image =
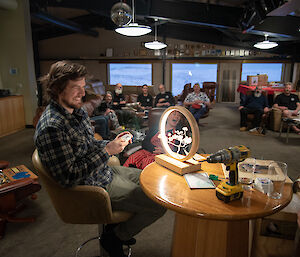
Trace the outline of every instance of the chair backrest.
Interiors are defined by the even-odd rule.
[[[206,93],[212,103],[215,100],[216,92],[217,83],[215,82],[203,82],[203,89],[205,93]]]
[[[156,107],[154,108],[153,108],[149,111],[148,118],[149,129],[151,130],[154,129],[158,129],[160,118],[162,114],[166,109],[167,108],[162,108]]]
[[[127,220],[131,214],[124,212],[112,212],[110,198],[107,192],[102,187],[81,185],[70,188],[65,188],[58,184],[49,174],[50,174],[42,164],[37,151],[35,150],[32,157],[33,164],[41,180],[49,195],[55,209],[60,218],[66,223],[77,224],[100,224],[121,222]]]

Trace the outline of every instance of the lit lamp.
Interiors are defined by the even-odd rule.
[[[196,153],[198,149],[200,140],[200,135],[199,128],[195,119],[193,115],[185,108],[181,106],[172,106],[165,110],[162,115],[160,119],[160,140],[165,153],[165,154],[155,155],[155,162],[173,171],[182,175],[187,173],[194,172],[201,169],[201,163],[200,161],[206,159],[200,155]],[[175,111],[181,113],[182,117],[185,117],[190,127],[184,126],[180,129],[174,129],[173,133],[170,132],[166,133],[166,125],[168,121],[169,115]],[[170,145],[173,146],[173,150],[171,149]]]
[[[164,43],[157,41],[157,19],[155,19],[155,37],[154,41],[145,43],[145,47],[149,49],[155,50],[159,50],[164,48],[168,46]]]
[[[268,36],[269,35],[265,34],[265,40],[261,42],[256,43],[254,46],[255,47],[259,49],[270,49],[275,47],[278,46],[278,43],[274,42],[270,42],[267,38]]]
[[[118,33],[127,36],[141,36],[147,34],[151,32],[151,27],[144,25],[140,25],[137,23],[135,23],[135,19],[134,4],[134,0],[132,0],[132,22],[127,25],[125,25],[114,30]]]

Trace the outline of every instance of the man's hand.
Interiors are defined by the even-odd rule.
[[[204,102],[200,100],[196,100],[195,99],[194,104],[202,104]]]
[[[163,104],[166,106],[170,106],[170,104],[171,103],[167,102]]]
[[[270,110],[272,110],[267,107],[264,108],[264,113],[266,113],[270,111]]]
[[[104,116],[105,114],[105,116],[109,114],[111,111],[109,108],[105,111]]]
[[[239,106],[238,110],[239,109],[240,110],[244,108],[244,106]]]
[[[126,104],[126,101],[120,101],[120,104]]]
[[[127,146],[130,141],[129,139],[129,141],[122,139],[122,137],[124,134],[125,133],[121,133],[112,141],[107,144],[105,148],[106,152],[110,155],[114,155],[119,153],[123,151],[126,146]],[[131,133],[127,132],[125,132],[131,135],[132,137]]]
[[[157,101],[160,103],[161,103],[165,101],[165,98],[162,98]]]

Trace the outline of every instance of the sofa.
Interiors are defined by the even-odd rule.
[[[279,132],[280,130],[281,121],[282,115],[282,110],[273,107],[270,114],[270,129],[274,131]],[[276,97],[276,96],[282,93],[283,92],[274,92],[274,102]],[[291,92],[294,94],[298,95],[298,96],[300,100],[300,91],[296,92]]]

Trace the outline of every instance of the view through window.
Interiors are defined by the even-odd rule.
[[[139,64],[119,63],[112,63],[108,65],[109,67],[109,83],[112,85],[119,83],[123,85],[144,85],[142,84],[152,85],[152,64]]]
[[[185,84],[190,83],[192,84],[192,87],[195,83],[199,83],[202,88],[202,82],[216,82],[217,80],[217,64],[210,64],[188,63],[190,64],[184,63],[179,63],[174,64],[176,63],[172,64],[172,94],[175,96],[181,93],[183,89]]]
[[[267,74],[268,76],[268,81],[270,82],[274,81],[275,82],[279,82],[281,81],[282,67],[282,63],[246,63],[242,64],[242,76],[241,80],[243,81],[247,81],[247,76],[250,75]]]

